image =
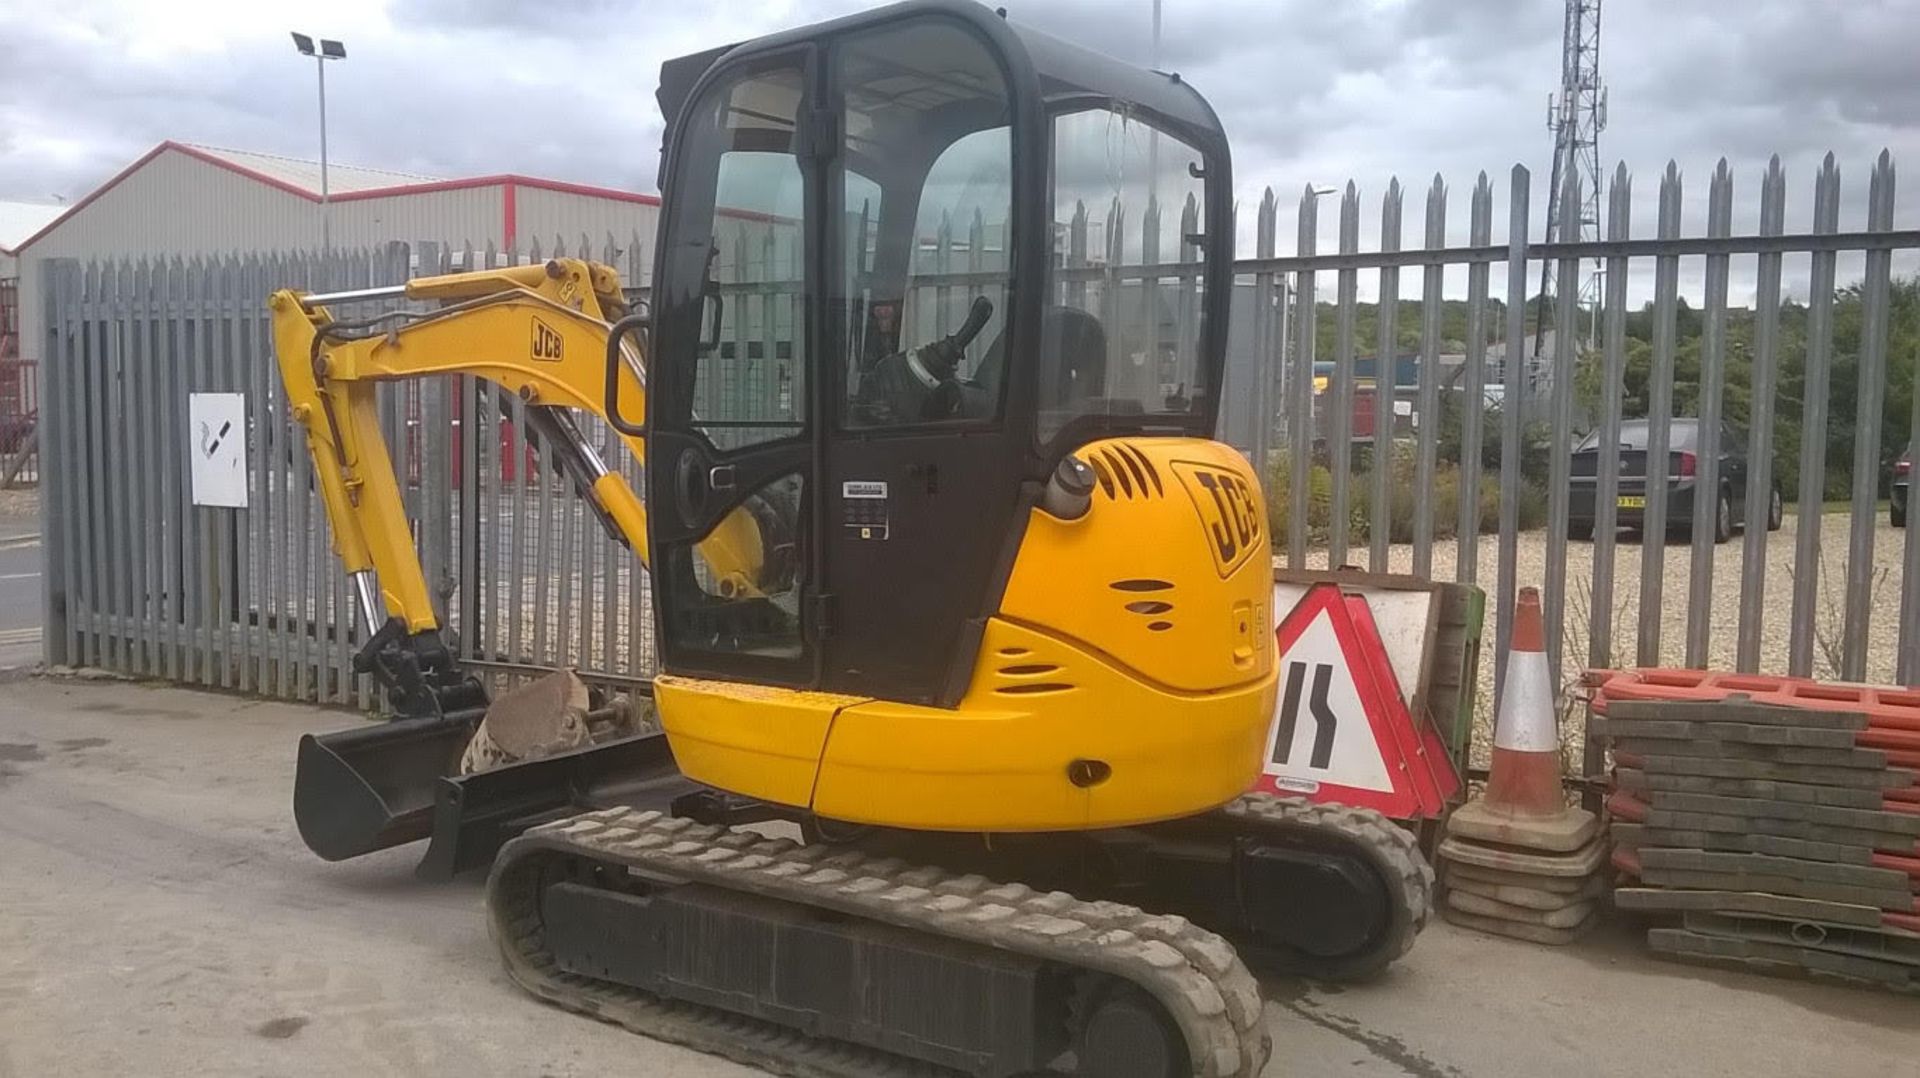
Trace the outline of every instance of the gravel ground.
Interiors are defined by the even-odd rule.
[[[1688,539],[1672,540],[1664,547],[1657,665],[1686,666],[1686,633],[1691,617],[1709,619],[1707,667],[1735,670],[1745,538],[1738,535],[1715,548],[1712,566],[1713,602],[1702,612],[1691,609],[1692,550]],[[1894,682],[1904,530],[1892,529],[1881,511],[1875,531],[1872,600],[1867,643],[1866,681],[1878,683]],[[1767,535],[1759,672],[1784,674],[1788,669],[1795,548],[1800,518],[1789,513],[1781,529]],[[1844,576],[1849,538],[1846,515],[1822,517],[1822,569],[1814,619],[1815,643],[1812,676],[1836,678],[1844,610]],[[1615,547],[1611,658],[1604,665],[1619,667],[1643,665],[1637,658],[1641,566],[1646,549],[1636,534],[1623,532]],[[1595,544],[1569,542],[1567,549],[1567,601],[1559,616],[1565,632],[1563,685],[1573,686],[1587,661]],[[1492,690],[1495,664],[1490,623],[1479,671],[1480,703],[1476,710],[1476,756],[1483,757],[1491,742]],[[1522,533],[1517,546],[1517,581],[1544,588],[1548,553],[1545,530]],[[1490,611],[1499,571],[1498,536],[1481,536],[1477,555],[1479,584],[1489,592]],[[1450,540],[1434,544],[1433,574],[1438,580],[1455,578],[1459,546]],[[1563,713],[1562,735],[1572,753],[1584,732],[1584,708],[1570,704]],[[1412,546],[1396,545],[1389,551],[1389,571],[1406,573],[1412,569]],[[1367,566],[1368,552],[1363,545],[1350,553],[1352,564]],[[1326,550],[1309,551],[1310,565],[1326,567]]]

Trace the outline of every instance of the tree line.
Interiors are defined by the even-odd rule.
[[[1850,492],[1855,442],[1863,422],[1880,424],[1880,480],[1884,490],[1893,462],[1916,435],[1911,426],[1916,367],[1920,365],[1920,276],[1894,280],[1890,286],[1884,403],[1879,416],[1860,415],[1860,363],[1865,327],[1864,287],[1859,282],[1837,290],[1833,302],[1824,488],[1827,499],[1846,498]],[[1775,473],[1788,500],[1797,496],[1806,413],[1809,306],[1787,299],[1780,304],[1776,343],[1775,413],[1771,439]],[[1730,307],[1725,313],[1722,414],[1733,426],[1746,431],[1752,413],[1756,310]],[[1651,302],[1626,314],[1622,414],[1626,418],[1647,418],[1653,378],[1655,312]],[[1705,313],[1681,299],[1675,308],[1674,416],[1699,415]],[[1587,350],[1583,331],[1574,372],[1576,439],[1598,422],[1604,362],[1598,350]],[[1397,306],[1395,356],[1417,355],[1421,346],[1421,303],[1403,299]],[[1468,306],[1464,300],[1443,301],[1440,352],[1465,352]],[[1361,302],[1355,310],[1355,346],[1357,355],[1377,355],[1379,304]],[[1337,310],[1332,303],[1321,303],[1316,314],[1316,356],[1333,357],[1337,338]],[[1529,473],[1542,470],[1552,433],[1544,424],[1531,424],[1524,437],[1523,458]],[[1449,401],[1442,409],[1440,439],[1443,453],[1458,451],[1458,401]],[[1482,449],[1489,464],[1498,464],[1501,425],[1492,405]],[[1487,337],[1498,340],[1505,329],[1505,304],[1490,299],[1485,312]],[[1535,312],[1553,307],[1536,299],[1528,304],[1527,333],[1535,333]]]

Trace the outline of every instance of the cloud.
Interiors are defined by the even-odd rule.
[[[331,150],[339,161],[447,176],[515,171],[620,187],[652,188],[661,129],[652,93],[662,59],[859,10],[859,0],[735,0],[679,5],[643,0],[583,0],[563,6],[503,0],[342,0],[297,16],[244,0],[74,0],[58,5],[0,0],[0,198],[78,197],[163,138],[309,157],[317,155],[313,71],[287,40],[291,28],[346,40],[350,59],[328,68]],[[1550,161],[1545,102],[1559,82],[1561,6],[1551,0],[1165,0],[1160,60],[1210,97],[1233,139],[1244,236],[1266,186],[1280,193],[1282,250],[1290,249],[1297,195],[1307,184],[1356,182],[1368,244],[1378,236],[1379,197],[1393,176],[1421,194],[1437,171],[1453,191],[1448,238],[1465,242],[1468,190],[1483,169],[1496,183],[1496,237],[1504,229],[1506,172],[1517,161],[1532,167],[1534,207],[1544,206]],[[1790,177],[1789,229],[1809,220],[1812,171],[1830,148],[1844,169],[1843,228],[1863,220],[1867,166],[1882,147],[1920,168],[1920,81],[1911,76],[1920,5],[1892,0],[1813,5],[1789,0],[1608,0],[1601,34],[1610,123],[1600,142],[1605,172],[1621,159],[1636,173],[1634,215],[1644,232],[1654,220],[1658,173],[1671,158],[1683,169],[1689,222],[1704,218],[1707,175],[1724,154],[1736,175],[1736,230],[1752,228],[1759,177],[1770,154],[1779,153]],[[1002,0],[1013,19],[1134,63],[1150,59],[1151,0]],[[1336,206],[1322,202],[1323,242],[1332,242]],[[1417,199],[1406,214],[1409,242],[1423,231]],[[1899,216],[1914,220],[1911,181]]]

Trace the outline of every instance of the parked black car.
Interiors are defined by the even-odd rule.
[[[1666,470],[1668,531],[1681,534],[1690,533],[1698,488],[1700,424],[1695,418],[1674,418],[1669,425],[1669,452]],[[1717,491],[1713,492],[1714,542],[1725,542],[1745,520],[1748,467],[1746,434],[1725,424],[1721,427]],[[1649,423],[1645,419],[1624,421],[1620,428],[1617,521],[1621,527],[1643,529],[1647,490]],[[1593,433],[1577,446],[1571,456],[1569,512],[1569,534],[1579,538],[1591,538],[1595,524],[1597,477],[1600,461],[1599,432]],[[1769,531],[1780,528],[1783,516],[1782,496],[1776,479],[1770,491],[1765,522]]]
[[[1913,467],[1913,445],[1911,441],[1906,449],[1894,465],[1890,507],[1890,522],[1894,528],[1905,528],[1907,521],[1907,512]]]

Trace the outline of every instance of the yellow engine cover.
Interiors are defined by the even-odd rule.
[[[831,725],[811,807],[824,816],[858,822],[943,830],[1026,831],[1114,827],[1185,816],[1220,805],[1248,789],[1257,775],[1275,690],[1270,561],[1263,500],[1252,471],[1231,447],[1200,440],[1131,438],[1094,443],[1077,451],[1099,480],[1090,512],[1070,522],[1034,510],[997,616],[988,623],[967,694],[953,711],[877,700],[841,710]]]
[[[694,779],[742,794],[811,808],[822,816],[853,822],[933,830],[1014,831],[1097,829],[1182,817],[1215,808],[1250,788],[1257,774],[1276,687],[1269,546],[1259,484],[1244,460],[1230,447],[1194,438],[1124,438],[1093,443],[1077,451],[1099,480],[1089,513],[1071,522],[1034,510],[997,614],[986,627],[967,692],[955,709],[665,677],[655,688],[681,767]],[[819,745],[816,767],[805,759]]]

